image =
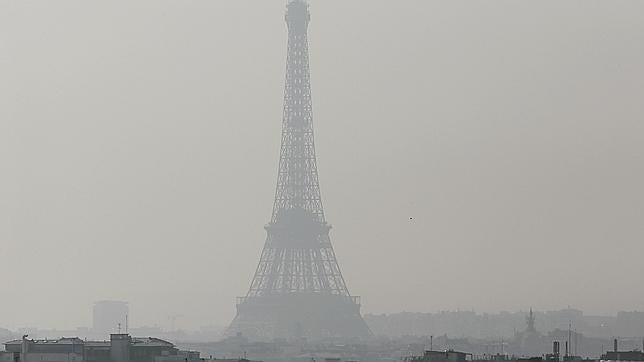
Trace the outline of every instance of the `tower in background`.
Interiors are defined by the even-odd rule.
[[[308,4],[302,0],[292,0],[287,4],[286,21],[288,28],[288,48],[281,144],[277,182],[274,204],[270,223],[266,226],[267,236],[261,256],[247,295],[238,299],[236,316],[228,330],[228,334],[242,333],[249,336],[262,339],[300,337],[316,338],[333,337],[361,337],[371,335],[370,331],[360,314],[360,299],[350,294],[340,270],[329,236],[330,226],[326,221],[322,206],[314,141],[307,30],[310,19]]]
[[[526,331],[532,333],[536,333],[535,322],[535,317],[532,308],[530,308],[528,316],[526,317],[526,321],[527,327]]]

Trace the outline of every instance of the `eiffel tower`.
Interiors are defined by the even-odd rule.
[[[282,131],[278,176],[273,209],[270,223],[266,226],[267,236],[261,256],[248,292],[245,297],[238,298],[236,316],[227,331],[228,336],[238,333],[259,339],[307,337],[312,339],[331,337],[365,337],[372,334],[360,314],[360,298],[350,294],[340,270],[329,236],[330,226],[325,220],[319,185],[314,142],[307,30],[310,19],[308,5],[305,0],[289,0],[285,17],[288,28],[288,48]]]

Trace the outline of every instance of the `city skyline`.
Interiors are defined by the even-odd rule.
[[[623,341],[638,341],[644,332],[644,311],[621,311],[614,315],[593,315],[577,309],[570,308],[555,310],[537,310],[531,308],[524,310],[489,313],[466,310],[423,312],[403,312],[376,314],[365,314],[365,320],[374,334],[373,339],[384,337],[396,338],[434,336],[488,340],[500,338],[515,338],[523,332],[542,335],[560,334],[569,331],[578,333],[585,338],[598,339],[610,339],[617,337]],[[136,310],[122,310],[122,306],[130,304],[124,301],[110,301],[96,301],[93,310],[93,320],[84,325],[71,328],[53,328],[45,326],[24,326],[7,330],[15,335],[28,334],[34,338],[57,338],[62,335],[101,340],[111,333],[128,333],[141,336],[147,335],[187,342],[212,342],[226,337],[227,326],[212,324],[190,327],[176,323],[186,316],[182,314],[172,314],[167,320],[149,325],[143,325],[131,322],[132,311],[136,316]],[[534,329],[530,329],[529,318],[532,312]],[[0,337],[4,336],[5,329],[0,326]],[[99,313],[97,305],[102,309]]]
[[[316,20],[311,25],[311,61],[317,149],[326,213],[333,224],[332,239],[348,285],[362,297],[362,313],[392,313],[404,311],[557,309],[571,305],[593,315],[611,315],[621,310],[644,310],[644,291],[637,288],[642,271],[644,196],[642,101],[644,4],[591,2],[581,17],[578,6],[547,4],[501,2],[471,5],[410,1],[396,5],[379,0],[353,2],[317,1],[310,4]],[[135,326],[169,323],[168,316],[183,314],[175,323],[193,328],[211,324],[226,325],[234,315],[235,296],[243,295],[259,258],[273,195],[278,155],[285,56],[284,2],[155,2],[95,4],[67,1],[32,4],[5,2],[0,5],[0,163],[4,166],[0,182],[0,273],[11,296],[0,307],[0,327],[89,325],[89,305],[100,299],[128,300]]]

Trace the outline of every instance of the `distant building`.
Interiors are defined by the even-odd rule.
[[[613,345],[613,351],[610,351],[602,355],[601,358],[602,361],[644,361],[644,352],[638,350],[628,351],[619,351],[618,346],[618,340],[614,338]]]
[[[525,318],[526,327],[524,331],[514,333],[514,338],[510,343],[506,351],[517,356],[526,356],[530,358],[534,356],[541,356],[543,352],[548,350],[548,341],[542,334],[537,331],[535,323],[536,321],[536,316],[531,307]]]
[[[443,351],[437,351],[429,350],[424,352],[423,356],[418,356],[407,359],[407,362],[464,362],[472,360],[472,355],[468,353],[455,351],[451,350]]]
[[[615,329],[619,331],[619,335],[627,337],[639,337],[644,335],[644,312],[640,312],[636,311],[626,312],[622,311],[617,314],[615,321]]]
[[[601,360],[604,361],[644,361],[644,352],[640,351],[610,351],[601,356]]]
[[[120,334],[119,325],[122,331],[126,331],[128,321],[129,307],[127,302],[106,300],[104,301],[95,302],[93,309],[93,331],[94,335],[104,335],[119,332]]]
[[[172,343],[156,338],[148,337],[144,338],[132,337],[127,334],[112,334],[109,341],[86,341],[76,337],[70,338],[36,340],[28,339],[25,335],[22,339],[5,342],[5,351],[0,353],[0,362],[196,362],[201,360],[198,352],[178,350]]]

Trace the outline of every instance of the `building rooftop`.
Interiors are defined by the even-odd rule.
[[[81,339],[76,337],[67,338],[69,337],[64,337],[57,339],[28,339],[29,343],[48,345],[61,345],[82,344],[86,342]],[[3,343],[6,345],[19,345],[23,342],[20,338]]]
[[[156,346],[173,347],[175,346],[171,343],[167,341],[158,338],[150,337],[133,337],[132,340],[132,344],[134,347],[139,346],[147,346],[145,347]]]
[[[83,340],[77,337],[65,337],[57,339],[29,339],[28,342],[32,344],[45,345],[68,345],[81,344],[98,347],[103,346],[109,347],[111,343],[109,340],[103,341],[89,341]],[[172,343],[158,338],[150,337],[132,337],[131,342],[133,347],[175,347]],[[12,345],[18,345],[22,344],[22,339],[16,339],[4,343],[5,346]]]

